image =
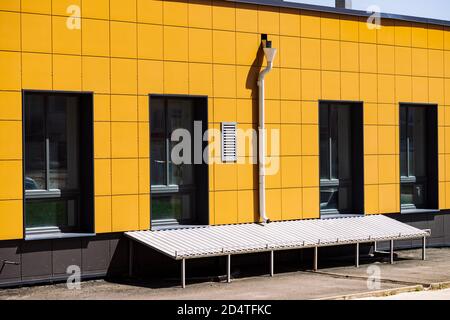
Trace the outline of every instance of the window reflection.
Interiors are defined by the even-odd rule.
[[[44,190],[47,188],[46,181],[46,161],[45,118],[45,113],[44,96],[26,96],[25,123],[25,190]]]
[[[153,220],[174,220],[181,221],[189,219],[191,217],[192,203],[192,196],[189,194],[181,195],[167,195],[157,196],[153,197],[151,204],[152,216]]]
[[[184,129],[189,133],[189,137],[193,138],[193,126],[194,122],[193,113],[193,105],[192,101],[186,100],[168,100],[168,115],[169,131],[170,135],[175,130],[180,129]],[[169,161],[169,184],[174,185],[188,185],[193,183],[193,154],[192,151],[189,163],[184,163],[176,165],[171,161]],[[179,143],[178,141],[170,141],[170,149],[171,155],[173,147]],[[180,156],[184,159],[186,156],[182,150]],[[192,140],[188,145],[191,145]]]
[[[163,99],[153,99],[151,105],[151,141],[150,145],[151,151],[151,185],[166,185],[166,123],[164,103]]]
[[[352,183],[351,162],[351,106],[340,104],[321,104],[319,113],[320,131],[320,186],[320,208],[322,213],[345,213],[351,211],[352,207],[352,202],[351,187]]]
[[[47,126],[49,142],[50,169],[49,176],[49,189],[76,189],[79,184],[78,174],[79,144],[78,139],[79,135],[78,102],[77,97],[63,97],[59,96],[50,98],[50,105],[48,109],[48,124]]]
[[[39,228],[44,228],[52,227],[60,229],[64,229],[74,227],[77,225],[77,202],[72,200],[67,201],[61,200],[35,200],[29,202],[26,207],[27,227],[28,229]]]
[[[25,220],[27,232],[34,232],[36,228],[53,228],[52,232],[57,232],[74,228],[79,224],[78,217],[78,210],[80,182],[80,154],[79,150],[80,144],[80,96],[65,94],[26,93],[25,98],[25,106],[24,110],[25,128],[24,150],[25,154],[25,176],[24,180],[25,188]]]
[[[194,184],[193,141],[183,141],[183,139],[193,139],[194,115],[194,101],[187,98],[173,98],[153,97],[150,104],[151,126],[151,174],[151,186],[152,190],[151,205],[151,214],[154,224],[170,224],[193,220],[194,211],[194,201],[195,189]],[[185,145],[188,149],[181,149],[179,155],[182,159],[186,159],[188,163],[175,164],[172,160],[172,150],[180,143]],[[185,134],[177,141],[172,141],[172,134],[179,129],[185,130]],[[178,152],[179,148],[173,152]]]
[[[414,208],[423,208],[426,204],[426,184],[427,180],[426,173],[426,164],[427,160],[426,151],[427,144],[426,142],[427,120],[426,107],[422,106],[401,105],[400,110],[400,156],[401,178],[401,204],[403,209]]]

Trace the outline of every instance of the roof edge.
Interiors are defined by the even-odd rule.
[[[267,6],[272,6],[286,8],[300,9],[319,12],[340,14],[344,15],[362,17],[369,17],[374,13],[369,13],[365,11],[352,9],[340,8],[309,4],[292,2],[280,0],[227,0],[225,1]],[[450,21],[444,20],[420,17],[387,13],[380,13],[380,18],[410,22],[427,24],[448,27],[450,27]]]

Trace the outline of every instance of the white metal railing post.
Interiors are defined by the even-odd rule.
[[[422,260],[424,260],[425,262],[426,258],[426,236],[424,236],[422,240]]]
[[[231,256],[230,253],[227,257],[227,283],[231,283]]]
[[[270,276],[273,277],[274,275],[274,253],[273,249],[270,253]]]
[[[318,246],[314,247],[314,260],[313,271],[317,271],[318,269],[318,247],[316,247]]]
[[[390,264],[394,264],[394,240],[390,240]]]

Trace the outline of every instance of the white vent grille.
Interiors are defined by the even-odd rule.
[[[222,162],[233,162],[237,161],[237,124],[229,122],[223,122],[221,126],[222,142]]]

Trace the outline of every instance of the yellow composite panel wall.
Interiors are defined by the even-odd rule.
[[[280,130],[281,144],[279,152],[269,152],[269,160],[280,163],[280,171],[267,179],[267,211],[272,220],[319,218],[319,166],[318,99],[363,101],[365,128],[365,213],[399,212],[399,183],[398,102],[439,103],[439,175],[440,209],[450,208],[450,31],[441,27],[384,20],[381,30],[369,30],[363,18],[217,1],[99,0],[0,0],[0,7],[0,182],[0,239],[22,238],[22,220],[21,89],[94,91],[95,177],[95,213],[96,233],[148,229],[150,222],[148,93],[205,95],[209,97],[209,128],[219,128],[222,121],[236,121],[241,129],[257,128],[257,77],[264,59],[258,51],[261,33],[267,33],[278,51],[273,70],[267,77],[267,128]],[[218,163],[210,165],[210,223],[217,224],[252,222],[258,219],[257,166],[249,164],[220,164],[220,154],[212,154]],[[81,7],[81,29],[67,29],[67,7],[75,4]],[[249,158],[250,152],[239,153],[241,159]],[[8,132],[7,140],[2,132]]]
[[[20,71],[21,59],[20,53],[15,51],[20,51],[20,13],[0,12],[0,134],[0,240],[23,238],[23,218],[22,201],[23,197],[22,186],[22,122],[21,77]],[[4,9],[13,10],[18,10],[20,1],[8,1],[4,3],[0,2],[0,7],[6,5]]]

